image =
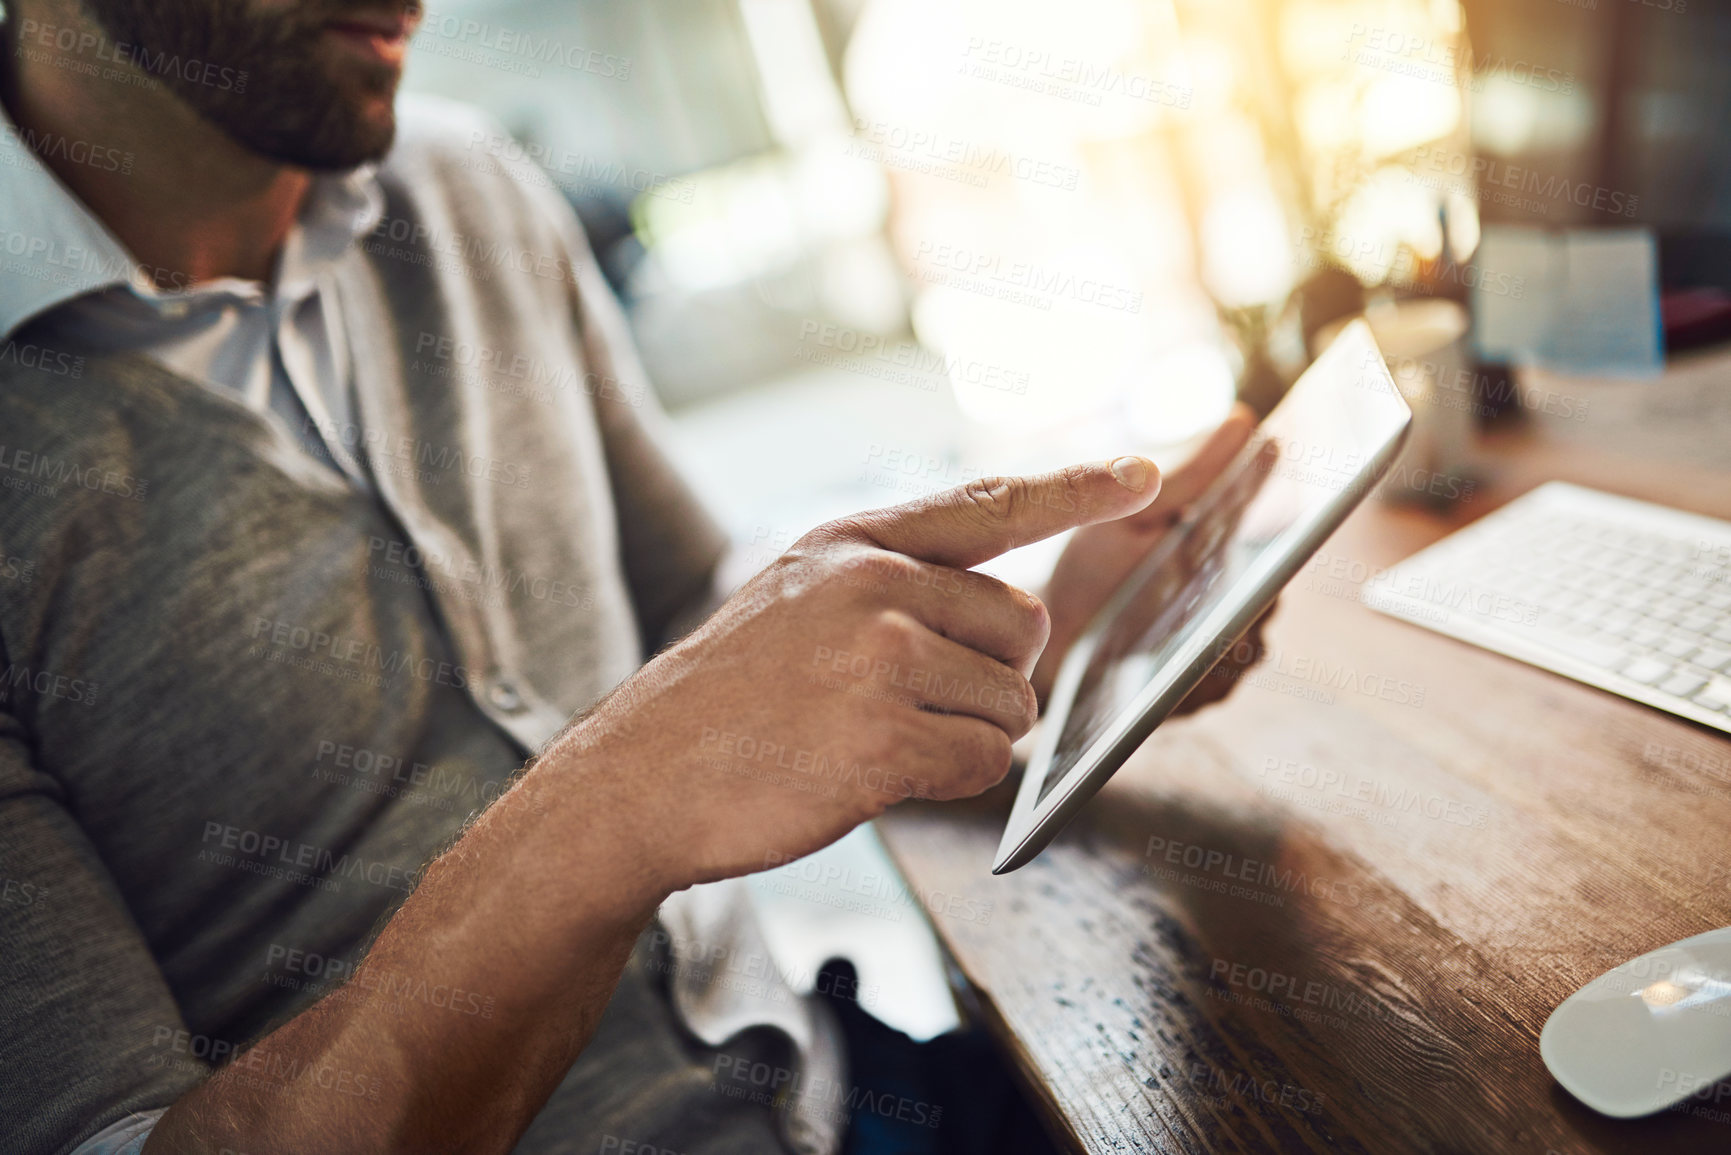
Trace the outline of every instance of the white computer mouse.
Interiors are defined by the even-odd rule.
[[[1657,1112],[1692,1095],[1731,1098],[1731,1084],[1719,1089],[1714,1085],[1731,1075],[1731,927],[1699,934],[1639,956],[1594,979],[1561,1003],[1546,1021],[1540,1037],[1540,1055],[1557,1082],[1586,1105],[1610,1117],[1629,1118]]]

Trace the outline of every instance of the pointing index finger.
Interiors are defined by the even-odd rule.
[[[1172,469],[1157,499],[1135,516],[1129,523],[1139,528],[1151,527],[1172,522],[1215,481],[1248,441],[1256,425],[1255,413],[1241,402],[1234,405],[1228,415],[1189,459]]]
[[[1160,491],[1160,474],[1154,462],[1139,456],[1122,456],[1111,461],[1077,465],[1033,476],[983,478],[912,503],[864,513],[851,519],[853,526],[877,546],[939,565],[967,569],[1017,547],[1029,544],[1078,526],[1125,517],[1146,507]]]

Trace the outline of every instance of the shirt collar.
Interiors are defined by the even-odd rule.
[[[22,323],[73,300],[108,289],[122,288],[147,301],[203,296],[210,292],[262,294],[263,285],[228,277],[181,292],[158,290],[152,277],[116,236],[46,167],[0,105],[0,203],[8,206],[0,228],[0,340],[6,340]],[[376,178],[376,166],[368,164],[342,173],[318,175],[278,257],[274,282],[276,293],[297,299],[311,293],[315,279],[382,219],[385,198]]]
[[[278,260],[275,281],[278,294],[298,298],[311,291],[313,279],[343,256],[362,237],[373,230],[384,216],[384,195],[376,176],[376,165],[367,164],[345,172],[316,175],[295,227],[290,231]]]
[[[25,321],[68,300],[102,288],[146,279],[120,241],[44,166],[6,113],[0,108],[0,202],[7,205],[6,220],[0,224],[0,339],[7,338]]]

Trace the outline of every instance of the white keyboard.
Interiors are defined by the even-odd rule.
[[[1361,600],[1381,611],[1731,734],[1731,524],[1555,481],[1535,490],[1366,582]]]

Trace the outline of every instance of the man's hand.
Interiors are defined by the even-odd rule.
[[[1185,514],[1186,508],[1206,490],[1246,444],[1256,424],[1252,410],[1240,403],[1189,460],[1172,472],[1155,501],[1131,516],[1081,529],[1064,548],[1044,595],[1051,614],[1051,636],[1031,680],[1043,702],[1066,653],[1093,617],[1136,566]],[[1208,677],[1185,700],[1178,712],[1189,712],[1225,696],[1235,682],[1229,677]],[[1253,664],[1260,651],[1262,622],[1259,618],[1246,635],[1247,645],[1236,646],[1224,661],[1239,665]]]
[[[665,889],[747,872],[819,849],[906,796],[953,798],[974,794],[998,782],[1010,767],[1010,743],[1033,726],[1038,704],[1028,679],[1048,638],[1048,615],[1038,598],[969,568],[1008,550],[1074,527],[1126,518],[1146,508],[1160,490],[1158,470],[1144,458],[1128,457],[1030,478],[984,479],[922,501],[843,519],[815,529],[739,591],[699,630],[645,666],[551,746],[541,761],[581,767],[586,781],[637,796],[635,837],[643,861],[657,866],[653,881]]]

